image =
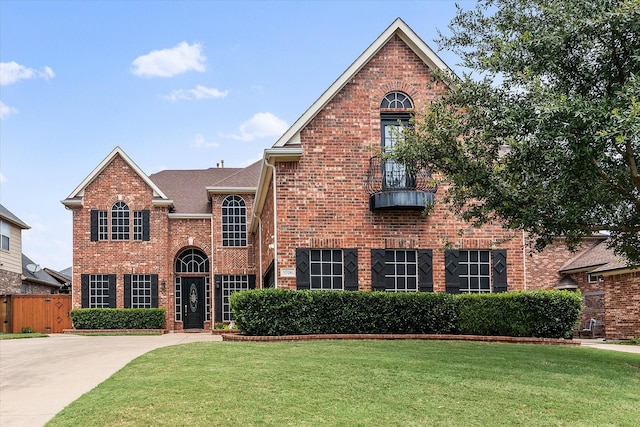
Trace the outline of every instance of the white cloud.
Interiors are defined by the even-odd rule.
[[[18,110],[12,107],[10,107],[5,104],[1,101],[0,102],[0,120],[4,119],[11,114],[19,113],[18,112]]]
[[[205,86],[198,85],[193,89],[181,89],[172,91],[169,95],[162,96],[162,98],[166,99],[173,102],[180,100],[195,100],[215,98],[223,98],[228,95],[228,91],[219,91],[218,89],[205,87]]]
[[[15,83],[20,80],[36,78],[41,78],[47,80],[55,77],[55,74],[51,68],[46,66],[40,70],[27,67],[13,61],[11,62],[0,63],[0,86],[9,85]]]
[[[288,129],[288,125],[285,121],[270,113],[257,113],[250,119],[241,124],[239,130],[239,134],[233,134],[221,135],[222,137],[243,141],[252,141],[256,139],[268,137],[279,137]]]
[[[202,45],[199,43],[190,44],[183,42],[172,48],[160,50],[155,50],[145,55],[140,56],[133,61],[133,65],[132,74],[144,77],[171,77],[192,70],[202,72],[206,69],[205,65],[206,57],[202,55]]]
[[[195,137],[194,141],[193,146],[199,148],[217,148],[221,145],[219,143],[206,141],[206,140],[202,134],[196,134]]]

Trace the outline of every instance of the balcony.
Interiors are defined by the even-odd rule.
[[[437,186],[432,180],[430,171],[423,168],[417,169],[391,161],[382,160],[380,156],[375,156],[369,159],[369,168],[365,188],[370,196],[370,210],[423,210],[426,206],[434,201],[434,195],[437,191]]]

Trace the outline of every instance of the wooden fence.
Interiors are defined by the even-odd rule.
[[[9,333],[21,333],[24,328],[30,328],[33,332],[48,333],[60,333],[65,329],[70,329],[72,325],[69,315],[71,308],[71,296],[62,294],[32,295],[7,295],[0,297],[0,319],[2,322],[2,332]]]

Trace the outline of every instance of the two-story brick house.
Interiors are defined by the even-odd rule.
[[[496,292],[526,288],[524,236],[493,224],[477,229],[455,217],[439,199],[445,188],[438,189],[424,170],[417,171],[395,163],[382,161],[379,154],[394,145],[401,123],[407,124],[412,113],[423,109],[446,89],[445,82],[433,80],[435,70],[449,71],[445,63],[399,18],[377,38],[264,155],[264,159],[244,169],[169,170],[148,176],[117,146],[62,203],[73,212],[73,307],[165,307],[168,329],[211,328],[213,322],[232,320],[227,298],[235,291],[255,287],[276,287],[294,289],[319,289],[460,292]],[[424,215],[425,205],[435,201],[432,211]]]

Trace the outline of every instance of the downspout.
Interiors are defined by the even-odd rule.
[[[274,288],[278,289],[278,262],[277,258],[278,254],[278,250],[277,219],[277,208],[276,201],[277,203],[276,178],[276,169],[274,165],[268,162],[266,158],[264,160],[264,164],[272,169],[273,196],[273,218],[274,224],[273,229],[274,261]]]
[[[261,285],[260,288],[264,288],[262,268],[262,262],[263,264],[262,257],[262,225],[261,218],[257,216],[253,211],[252,214],[253,218],[257,220],[259,222],[258,223],[259,245],[258,243],[259,251],[259,265],[257,270],[260,275],[260,281]]]
[[[528,275],[526,259],[527,256],[526,251],[526,237],[524,229],[522,232],[522,238],[523,246],[522,244],[523,250],[523,264],[524,276],[523,280],[524,280],[523,284],[525,292],[527,289],[527,275]]]
[[[214,268],[214,259],[213,259],[215,250],[214,245],[214,226],[213,203],[213,197],[212,200],[212,213],[210,221],[210,226],[211,244],[210,248],[211,254],[210,258],[211,258],[210,266],[209,279],[210,294],[209,296],[211,299],[210,309],[210,313],[211,329],[213,329],[215,321],[221,321],[215,318],[216,309],[215,304],[216,304],[215,291],[216,293],[215,285],[215,281],[213,276]],[[223,290],[218,290],[219,293]]]

